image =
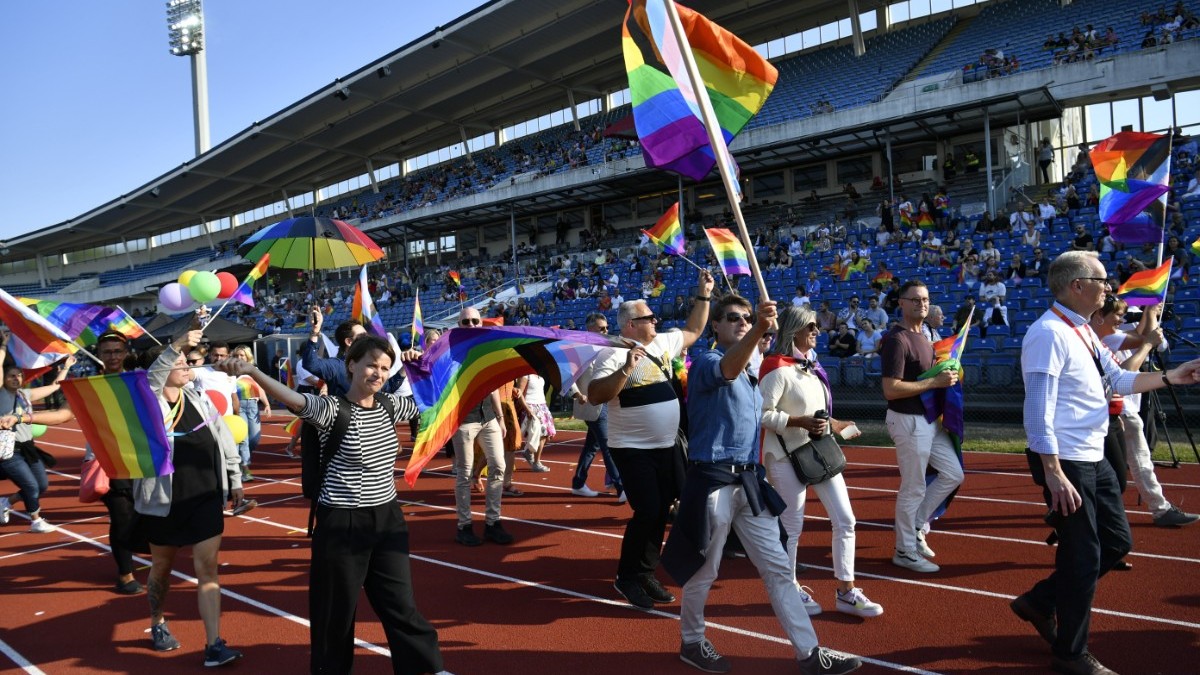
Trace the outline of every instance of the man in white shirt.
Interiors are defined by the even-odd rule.
[[[624,533],[614,588],[635,607],[651,610],[655,603],[670,603],[675,599],[655,577],[669,511],[677,493],[673,477],[682,458],[675,446],[680,423],[680,404],[671,382],[672,359],[679,356],[698,339],[707,324],[714,279],[707,271],[699,272],[698,294],[685,326],[679,331],[657,333],[657,318],[643,300],[632,300],[622,304],[618,311],[619,334],[633,345],[630,349],[606,349],[597,357],[586,396],[592,405],[608,404],[610,452],[616,464],[633,514]]]
[[[1039,219],[1042,225],[1049,230],[1052,226],[1053,221],[1057,216],[1057,210],[1052,202],[1050,196],[1045,196],[1038,208],[1039,210]]]
[[[1091,607],[1099,577],[1131,550],[1132,541],[1116,475],[1104,457],[1104,442],[1109,427],[1108,401],[1112,393],[1123,395],[1200,382],[1200,360],[1191,361],[1164,373],[1135,373],[1122,370],[1114,359],[1108,357],[1088,324],[1093,313],[1102,307],[1109,286],[1106,270],[1094,251],[1069,251],[1060,255],[1049,268],[1049,287],[1057,302],[1029,328],[1022,343],[1021,360],[1026,392],[1023,415],[1030,451],[1029,460],[1035,483],[1041,485],[1059,541],[1054,573],[1009,604],[1016,615],[1031,624],[1052,647],[1054,670],[1065,673],[1112,673],[1086,651]]]
[[[807,293],[804,284],[796,285],[795,293],[791,301],[791,305],[798,307],[806,306],[811,306],[811,300]]]
[[[979,292],[979,299],[981,303],[987,305],[991,303],[992,298],[999,298],[1002,303],[1006,297],[1006,287],[1004,283],[1000,281],[995,273],[990,272],[985,275],[984,282],[980,287]]]

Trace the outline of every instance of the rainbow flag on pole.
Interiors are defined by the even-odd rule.
[[[236,301],[254,308],[255,305],[253,294],[253,284],[265,274],[269,266],[270,254],[268,253],[263,255],[257,264],[251,269],[246,278],[238,287],[230,297],[230,301]]]
[[[962,444],[965,436],[964,405],[961,358],[967,342],[967,337],[972,321],[974,308],[958,333],[934,343],[935,361],[933,367],[919,376],[919,380],[933,379],[943,371],[953,369],[959,372],[959,381],[951,387],[927,390],[920,395],[925,409],[925,417],[928,422],[940,421],[942,427],[950,438],[961,467],[963,465]],[[957,491],[956,489],[931,515],[930,520],[936,519],[944,513]],[[937,472],[929,470],[926,477],[926,484],[931,483]]]
[[[706,235],[727,277],[740,274],[745,275],[751,274],[746,250],[738,238],[731,230],[723,228],[710,228],[705,230]]]
[[[1117,291],[1117,295],[1123,299],[1131,306],[1160,304],[1165,301],[1169,281],[1174,258],[1170,256],[1163,265],[1157,268],[1138,272],[1130,276],[1120,287]]]
[[[109,478],[143,478],[170,474],[174,471],[162,412],[157,399],[150,387],[145,370],[64,380],[62,389],[86,439]]]
[[[1139,132],[1122,131],[1100,142],[1088,153],[1100,185],[1099,218],[1107,226],[1114,240],[1121,243],[1162,243],[1165,220],[1166,195],[1170,190],[1171,137],[1163,135]]]
[[[404,363],[416,403],[422,410],[420,431],[405,473],[405,480],[411,485],[415,484],[421,470],[453,435],[467,413],[503,384],[532,373],[540,374],[558,393],[566,390],[603,349],[624,345],[615,338],[595,333],[526,326],[495,326],[483,328],[454,328],[448,331],[417,360]]]
[[[706,177],[718,159],[736,169],[727,147],[736,135],[762,107],[778,80],[778,71],[750,45],[693,10],[675,4],[686,39],[704,82],[705,92],[695,92],[686,74],[685,60],[670,22],[664,0],[631,0],[622,28],[622,47],[632,99],[634,124],[648,166],[674,172],[698,181]],[[724,141],[721,148],[712,148],[701,115],[700,95],[708,95]]]
[[[358,280],[355,286],[351,312],[351,318],[358,321],[372,333],[380,337],[384,337],[388,334],[379,316],[369,290],[369,283],[366,264],[361,268]]]
[[[681,256],[686,252],[686,242],[679,216],[680,203],[676,202],[664,215],[660,217],[654,226],[649,229],[643,229],[642,232],[663,249],[667,254]]]
[[[25,374],[27,381],[48,370],[54,364],[79,350],[79,346],[73,342],[72,337],[34,311],[24,303],[0,289],[0,319],[9,329],[11,333],[8,343],[8,353]]]
[[[423,316],[420,305],[418,288],[415,292],[412,324],[411,345],[413,349],[424,349],[424,335],[425,331],[423,321]]]
[[[91,346],[98,341],[99,336],[109,331],[115,331],[132,340],[146,333],[136,320],[121,308],[77,303],[60,302],[27,298],[19,298],[19,300],[53,325],[60,329],[83,347]]]

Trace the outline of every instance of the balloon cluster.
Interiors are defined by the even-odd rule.
[[[159,292],[159,303],[167,312],[179,312],[189,309],[193,303],[205,304],[216,299],[225,300],[231,297],[239,285],[236,277],[227,272],[216,272],[187,270],[180,275],[178,281],[164,285]]]

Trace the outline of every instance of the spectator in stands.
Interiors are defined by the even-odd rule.
[[[869,319],[875,327],[881,330],[887,329],[888,321],[888,317],[887,313],[882,307],[878,296],[872,294],[868,299],[868,308],[862,312],[862,319]]]
[[[1007,288],[1004,283],[993,273],[988,273],[984,279],[984,283],[980,286],[979,293],[979,300],[985,302],[997,297],[1001,300],[1005,300]]]
[[[984,311],[981,326],[981,337],[986,337],[986,327],[997,325],[1001,325],[1008,326],[1008,310],[1003,296],[991,296],[991,298],[984,303]]]
[[[831,310],[829,301],[825,300],[820,302],[820,307],[816,314],[816,321],[821,331],[828,337],[832,337],[837,331],[837,315]]]
[[[838,312],[837,320],[839,324],[845,324],[850,330],[858,330],[858,322],[862,315],[863,311],[860,307],[860,298],[856,295],[852,295],[849,300],[847,306]]]
[[[1040,232],[1037,228],[1035,223],[1029,223],[1021,236],[1021,241],[1022,245],[1036,247],[1040,246]]]
[[[829,352],[832,357],[841,358],[845,358],[854,355],[857,349],[857,342],[854,334],[849,331],[847,324],[840,321],[837,325],[837,332],[829,339]]]
[[[1200,196],[1200,169],[1197,169],[1188,183],[1185,191],[1181,198],[1185,199],[1197,196]]]
[[[1000,257],[1000,253],[998,249],[996,249],[993,239],[989,238],[985,240],[983,249],[979,254],[979,258],[980,262],[985,264],[991,261],[999,261]]]
[[[964,296],[964,301],[955,314],[953,332],[958,333],[962,328],[970,315],[971,319],[971,326],[981,325],[982,321],[982,314],[978,312],[971,313],[976,309],[976,302],[975,297],[971,295]]]
[[[1028,273],[1027,268],[1020,252],[1014,252],[1011,260],[1004,272],[1004,278],[1007,282],[1017,287],[1021,284]]]
[[[817,276],[816,271],[809,271],[808,280],[806,286],[806,291],[810,299],[816,301],[821,295],[822,285]]]
[[[1090,251],[1094,250],[1094,241],[1092,236],[1085,228],[1084,223],[1077,223],[1075,229],[1075,236],[1072,243],[1072,250],[1081,251]]]
[[[921,332],[932,342],[936,342],[942,339],[941,331],[945,322],[945,316],[941,307],[935,304],[931,304],[927,315],[921,327]]]
[[[856,336],[857,348],[857,355],[868,358],[878,358],[881,341],[881,332],[877,331],[874,324],[871,320],[864,317],[860,322],[860,328]]]
[[[780,249],[778,259],[777,266],[773,269],[783,270],[792,268],[793,263],[792,257],[786,249]]]
[[[1049,167],[1054,162],[1054,151],[1049,138],[1043,138],[1039,144],[1037,154],[1037,161],[1041,174],[1043,183],[1050,183]]]
[[[791,300],[791,304],[796,307],[811,306],[812,301],[811,297],[807,294],[806,289],[804,284],[798,284],[793,297]]]
[[[980,159],[969,147],[964,150],[964,158],[965,172],[968,174],[973,174],[978,173],[980,166]]]
[[[980,267],[978,261],[978,256],[975,254],[968,254],[963,258],[961,263],[962,267],[961,272],[962,282],[968,289],[972,289],[979,282],[980,276]]]
[[[1053,222],[1059,215],[1057,209],[1051,200],[1050,196],[1046,194],[1038,207],[1038,218],[1042,226],[1049,232],[1053,233]]]

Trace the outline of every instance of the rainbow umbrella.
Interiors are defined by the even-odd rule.
[[[269,253],[272,267],[292,269],[334,269],[359,266],[381,259],[386,254],[379,246],[360,230],[340,220],[315,217],[298,217],[284,220],[264,228],[247,239],[239,248],[239,253],[248,260],[257,260]]]

